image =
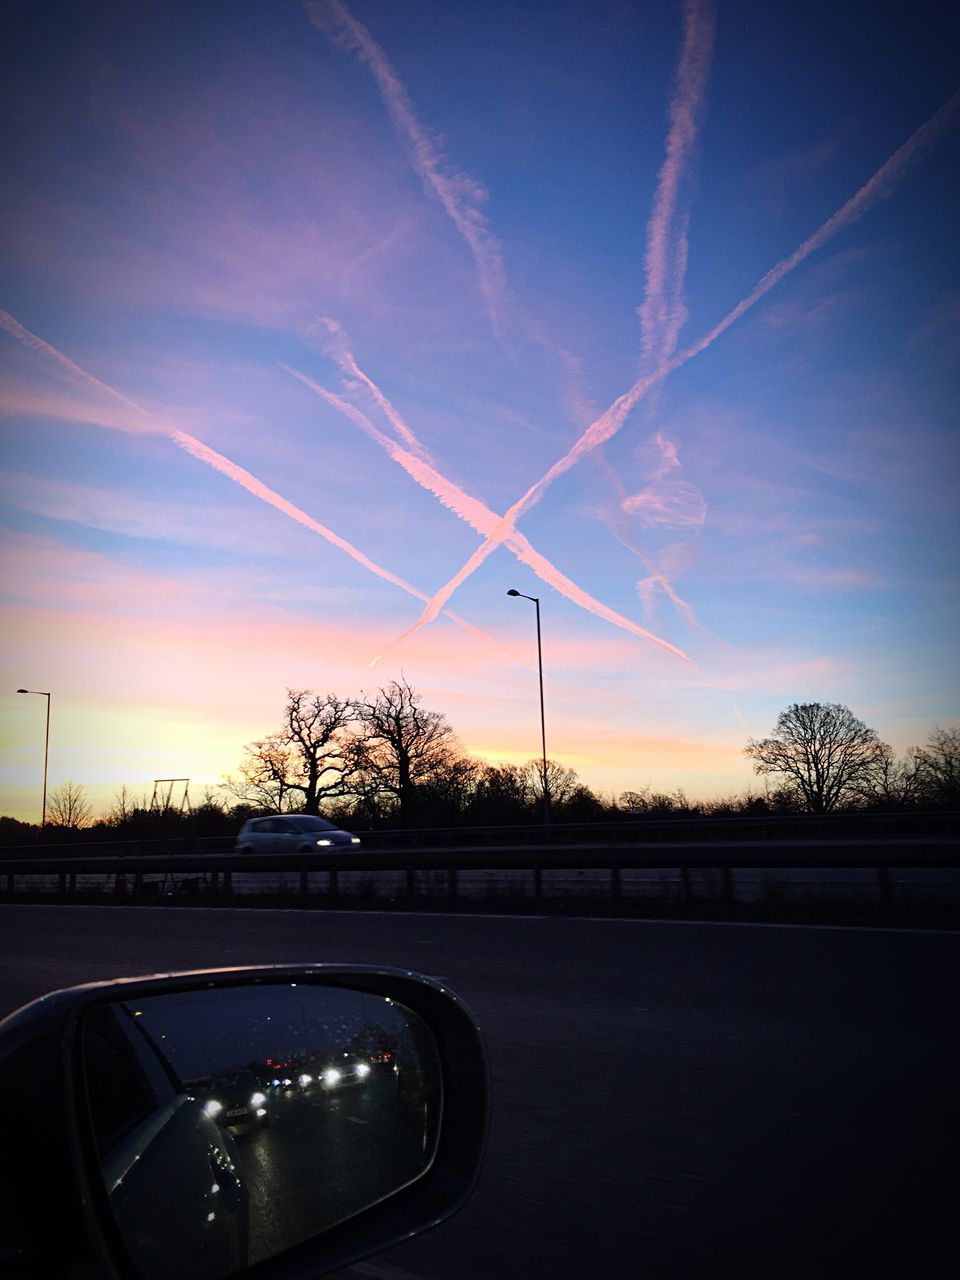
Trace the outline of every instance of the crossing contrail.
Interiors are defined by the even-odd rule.
[[[479,500],[471,496],[420,456],[404,448],[377,428],[359,408],[322,386],[298,370],[285,366],[290,374],[353,421],[420,485],[478,532],[486,536],[497,528],[500,517]],[[504,540],[514,554],[548,585],[589,612],[681,659],[690,661],[680,649],[597,600],[571,580],[546,558],[536,551],[524,535],[515,530]],[[417,440],[404,422],[406,437]],[[409,633],[405,633],[392,643],[397,644]],[[364,374],[364,380],[372,387],[372,383]],[[394,415],[398,412],[390,405]],[[380,400],[387,400],[379,393]]]
[[[891,194],[912,166],[933,148],[960,113],[960,93],[956,94],[910,136],[855,194],[790,255],[779,262],[764,275],[754,288],[711,330],[650,373],[642,375],[589,426],[565,454],[508,509],[495,530],[460,569],[432,597],[412,630],[432,621],[456,591],[513,530],[517,521],[539,501],[553,482],[574,467],[582,458],[618,433],[631,410],[666,377],[711,346],[727,330],[809,256]]]
[[[259,499],[315,533],[342,551],[382,580],[389,582],[421,601],[429,601],[427,594],[373,560],[352,544],[287,500],[248,471],[192,435],[166,422],[110,385],[95,377],[53,346],[27,329],[8,312],[0,308],[0,326],[24,345],[48,357],[76,377],[132,410],[143,423],[143,428],[133,428],[134,435],[141,430],[164,435],[188,454],[210,466]],[[509,652],[500,640],[451,612],[447,615],[459,625],[505,652]]]

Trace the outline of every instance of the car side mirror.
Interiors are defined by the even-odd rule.
[[[68,1168],[93,1249],[107,1275],[143,1280],[216,1280],[254,1270],[257,1277],[319,1277],[443,1220],[463,1203],[476,1181],[484,1143],[488,1102],[487,1066],[476,1022],[459,1000],[433,982],[396,971],[318,967],[184,974],[75,988],[48,996],[0,1023],[0,1077],[28,1105],[34,1065],[56,1053],[62,1068],[60,1157]]]

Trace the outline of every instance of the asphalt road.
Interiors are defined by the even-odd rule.
[[[470,1003],[484,1028],[493,1076],[494,1114],[484,1176],[472,1200],[452,1222],[341,1274],[344,1280],[479,1280],[494,1276],[683,1278],[721,1276],[940,1276],[954,1273],[960,1106],[960,934],[600,920],[50,906],[0,908],[0,1013],[60,984],[175,968],[323,960],[404,965],[444,979]]]
[[[424,1167],[416,1128],[404,1123],[398,1108],[395,1077],[372,1074],[368,1082],[331,1094],[319,1088],[285,1091],[269,1098],[269,1123],[259,1130],[236,1136],[237,1159],[250,1196],[250,1263],[273,1255],[356,1213],[412,1180]]]

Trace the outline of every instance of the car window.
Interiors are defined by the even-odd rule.
[[[173,1084],[159,1061],[150,1057],[151,1051],[159,1056],[155,1046],[144,1043],[125,1006],[101,1006],[88,1014],[84,1022],[84,1048],[87,1076],[88,1103],[99,1150],[103,1153],[175,1095]]]
[[[307,815],[297,817],[289,820],[291,824],[292,829],[303,831],[327,831],[336,829],[334,824],[317,816]]]

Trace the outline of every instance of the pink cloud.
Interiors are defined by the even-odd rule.
[[[663,482],[658,485],[649,487],[625,499],[621,504],[622,511],[637,518],[648,527],[680,528],[685,527],[701,527],[706,517],[707,507],[700,490],[688,482],[676,480]]]

